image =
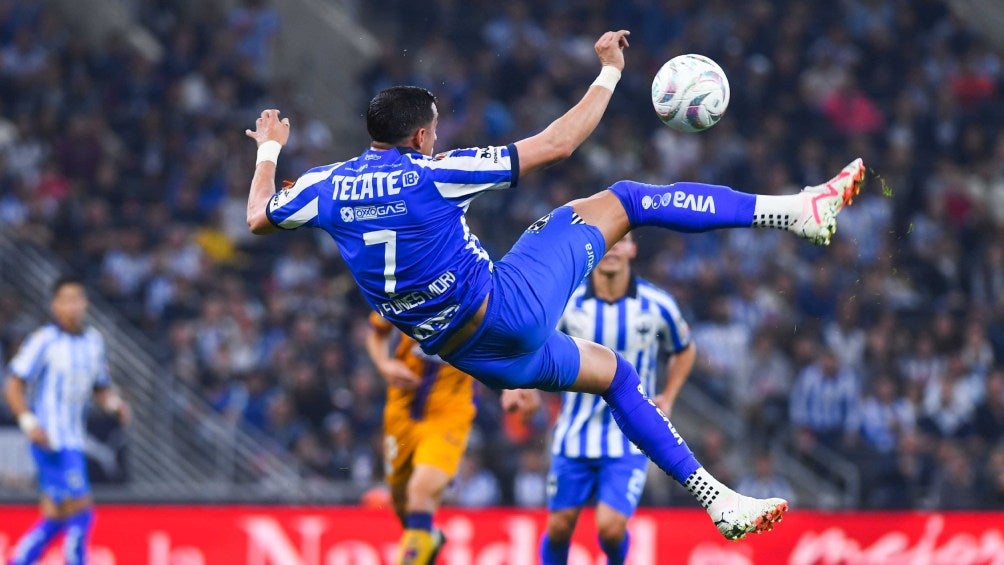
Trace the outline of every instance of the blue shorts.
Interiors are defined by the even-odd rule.
[[[570,458],[558,455],[553,456],[548,479],[548,510],[553,511],[582,507],[594,499],[611,507],[628,517],[632,516],[638,505],[645,485],[649,460],[642,454],[632,454],[620,457],[586,458]]]
[[[530,226],[507,254],[494,265],[491,290],[484,321],[475,334],[461,347],[444,358],[453,365],[493,388],[537,388],[545,390],[566,390],[576,381],[579,368],[579,351],[571,338],[555,329],[570,296],[605,253],[605,243],[599,228],[583,223],[568,205],[553,211]]]
[[[82,451],[67,449],[55,451],[44,450],[33,444],[31,450],[36,466],[40,491],[55,502],[59,503],[65,500],[82,498],[90,495],[90,486],[87,474],[85,457]]]

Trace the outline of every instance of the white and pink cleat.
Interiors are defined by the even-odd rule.
[[[850,204],[859,191],[865,174],[865,166],[859,157],[843,168],[839,174],[824,184],[807,187],[800,193],[804,198],[802,213],[787,227],[790,231],[818,245],[829,245],[831,237],[836,231],[836,216],[845,206]]]
[[[782,517],[789,507],[788,502],[780,498],[759,499],[746,496],[731,491],[725,493],[708,508],[708,512],[720,533],[729,540],[740,540],[750,533],[759,533],[772,530],[774,525],[782,521]]]

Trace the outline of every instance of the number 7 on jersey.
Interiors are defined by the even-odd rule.
[[[389,296],[394,296],[396,289],[396,232],[391,230],[384,229],[370,232],[363,233],[364,242],[367,246],[372,245],[385,244],[384,257],[384,277],[385,281],[384,288],[384,292]]]

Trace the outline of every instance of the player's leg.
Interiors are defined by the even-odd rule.
[[[388,484],[393,510],[403,529],[405,526],[406,509],[407,497],[407,489],[408,485],[407,481],[392,481],[388,479]]]
[[[722,484],[702,467],[669,420],[645,394],[637,373],[629,363],[610,349],[588,341],[573,339],[579,353],[578,376],[570,390],[601,395],[610,407],[613,416],[622,432],[658,466],[688,490],[709,513],[721,533],[729,539],[740,539],[748,533],[769,530],[787,508],[787,502],[781,499],[760,500],[742,496]],[[570,354],[556,342],[554,349],[558,357],[566,357]]]
[[[397,414],[385,413],[384,422],[384,450],[385,478],[390,490],[395,513],[400,521],[403,530],[399,542],[399,561],[403,561],[405,555],[414,554],[416,558],[421,556],[427,536],[421,532],[431,530],[431,512],[428,517],[429,527],[423,529],[424,524],[421,517],[409,518],[409,495],[415,470],[414,456],[419,440],[419,426],[408,419]]]
[[[69,496],[60,503],[61,515],[65,517],[65,526],[64,553],[67,565],[81,565],[87,563],[87,551],[89,538],[94,519],[93,503],[90,492],[90,486],[86,470],[86,458],[81,450],[62,450],[65,487]]]
[[[539,551],[542,565],[567,565],[572,535],[574,531],[581,508],[574,507],[549,512],[545,531],[541,538]]]
[[[16,545],[11,565],[26,565],[36,562],[46,548],[65,528],[64,516],[60,512],[59,502],[66,496],[60,452],[44,450],[32,444],[31,451],[36,467],[39,487],[42,492],[39,505],[41,516],[40,520],[20,538]]]
[[[63,518],[59,514],[58,507],[48,495],[42,494],[40,501],[40,508],[41,518],[20,538],[15,547],[11,565],[30,565],[39,559],[46,548],[63,530],[65,526]]]
[[[433,530],[433,516],[439,505],[443,492],[453,477],[440,469],[429,464],[416,464],[408,484],[404,525],[405,529],[401,539],[400,565],[425,565],[431,562],[438,548],[437,540]]]
[[[581,509],[596,492],[599,478],[598,470],[593,460],[578,458],[569,458],[559,455],[553,455],[551,463],[551,468],[548,475],[548,518],[546,528],[540,543],[540,554],[542,565],[565,565],[568,559],[571,538]]]
[[[412,459],[413,470],[407,484],[405,512],[405,529],[401,541],[401,564],[425,565],[433,562],[445,540],[441,532],[433,527],[433,517],[440,505],[443,493],[456,473],[465,450],[472,420],[465,416],[457,419],[447,417],[427,420],[415,426],[415,436],[418,440]]]
[[[858,193],[864,174],[864,165],[858,158],[827,183],[807,188],[798,194],[777,196],[751,194],[735,191],[725,186],[686,182],[664,185],[653,185],[629,181],[619,181],[606,190],[587,198],[570,203],[581,218],[602,231],[608,248],[631,229],[644,226],[656,226],[683,232],[697,232],[734,227],[763,227],[787,229],[818,244],[827,244],[836,229],[835,215]]]
[[[64,549],[65,561],[67,565],[82,565],[87,563],[87,549],[90,532],[94,521],[94,515],[92,499],[88,496],[64,501],[62,505],[62,513],[65,517],[65,530]]]
[[[630,537],[627,530],[628,516],[601,502],[596,507],[596,520],[600,547],[606,555],[609,565],[624,565],[628,553],[630,542]]]
[[[389,489],[394,512],[403,527],[405,523],[408,484],[410,480],[413,469],[412,459],[417,441],[414,436],[415,432],[415,425],[409,419],[398,411],[387,408],[384,413],[383,424],[383,447],[384,479]]]
[[[596,512],[596,521],[600,546],[607,556],[609,565],[621,565],[625,562],[630,542],[627,527],[628,520],[634,514],[643,492],[647,476],[648,460],[643,455],[629,454],[621,457],[604,459],[600,474],[598,502]]]

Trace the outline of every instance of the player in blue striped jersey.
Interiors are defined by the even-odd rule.
[[[40,328],[28,336],[10,363],[4,387],[5,397],[21,428],[31,441],[31,451],[36,465],[40,490],[42,519],[19,540],[11,565],[28,565],[37,561],[47,546],[56,536],[65,531],[64,549],[66,563],[73,565],[86,564],[86,547],[93,516],[92,503],[83,450],[85,439],[84,417],[86,407],[92,396],[98,405],[110,412],[117,413],[123,422],[128,418],[128,407],[112,389],[106,359],[104,341],[96,329],[83,325],[88,303],[82,282],[69,276],[55,281],[51,304],[53,322]]]
[[[627,521],[636,509],[646,481],[648,460],[619,430],[602,396],[568,391],[562,393],[562,408],[554,431],[551,471],[548,478],[548,524],[540,546],[543,565],[567,564],[570,542],[581,508],[593,498],[597,501],[596,519],[600,545],[612,565],[624,564],[628,551]],[[646,393],[655,399],[664,413],[669,414],[675,398],[692,369],[696,354],[688,326],[672,296],[632,273],[631,262],[638,252],[633,236],[629,233],[606,253],[590,276],[571,296],[558,327],[573,337],[592,341],[610,348],[629,361],[635,367]],[[670,354],[664,392],[656,397],[656,368],[660,350]]]
[[[534,388],[602,394],[621,430],[647,455],[696,497],[709,513],[721,533],[732,540],[771,528],[788,506],[784,500],[744,498],[716,480],[698,462],[662,412],[642,391],[636,371],[622,356],[592,342],[575,339],[555,329],[568,298],[606,250],[633,228],[648,225],[688,232],[741,227],[783,228],[820,245],[828,243],[836,227],[836,216],[858,191],[865,169],[859,158],[827,183],[786,196],[765,196],[739,192],[723,186],[684,182],[655,186],[623,180],[590,197],[571,202],[533,223],[505,257],[493,263],[463,220],[470,201],[484,192],[513,188],[521,177],[568,157],[594,130],[608,104],[622,72],[628,31],[605,32],[595,45],[603,69],[579,102],[538,134],[505,146],[454,150],[433,157],[438,115],[435,96],[423,88],[389,87],[372,98],[365,117],[372,141],[369,149],[351,160],[311,169],[286,190],[275,192],[275,162],[290,133],[290,125],[275,109],[265,110],[247,135],[258,143],[258,158],[249,193],[247,220],[252,233],[263,234],[306,226],[325,230],[336,242],[347,265],[370,306],[419,343],[426,353],[435,354],[494,388]],[[408,553],[408,563],[423,563],[433,542]]]

